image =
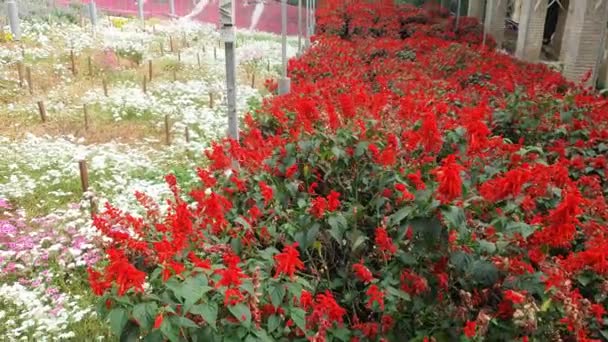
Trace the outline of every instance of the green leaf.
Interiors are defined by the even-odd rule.
[[[280,323],[280,318],[278,315],[274,314],[273,314],[269,317],[268,322],[268,332],[271,333],[277,329],[279,327]]]
[[[466,230],[466,217],[462,208],[455,206],[451,206],[446,209],[442,209],[442,214],[449,228],[450,227],[456,229],[460,232]]]
[[[123,330],[128,320],[128,316],[126,310],[122,308],[116,308],[111,310],[108,316],[109,317],[110,325],[112,333],[116,336],[121,336]]]
[[[361,141],[356,145],[355,152],[355,157],[360,157],[367,151],[369,144],[369,142],[365,141]]]
[[[517,233],[522,234],[520,235],[524,238],[528,237],[534,233],[535,229],[534,227],[523,222],[508,222],[505,228],[505,233],[507,233],[510,237]]]
[[[198,328],[199,326],[194,322],[186,317],[172,316],[175,317],[175,321],[176,325],[183,327],[190,328]]]
[[[306,314],[304,310],[299,308],[293,308],[290,310],[291,316],[291,318],[298,327],[304,331],[306,330],[305,317]]]
[[[551,298],[547,298],[549,299],[545,300],[541,306],[540,311],[542,312],[546,312],[549,308],[551,306],[552,300]]]
[[[160,327],[160,330],[164,336],[170,340],[172,342],[178,342],[180,341],[178,333],[178,329],[172,324],[170,319],[164,319]]]
[[[495,253],[496,251],[496,244],[492,242],[485,240],[480,240],[478,241],[480,248],[480,250],[486,253],[491,254]]]
[[[208,282],[207,278],[201,274],[186,279],[174,292],[176,295],[184,299],[184,308],[187,312],[191,306],[201,299],[204,294],[212,290],[212,287],[207,286]]]
[[[270,286],[269,287],[269,292],[271,299],[272,304],[275,308],[279,308],[285,296],[286,292],[284,285],[280,284],[275,284]]]
[[[484,260],[476,260],[471,266],[469,272],[476,283],[484,287],[488,287],[495,284],[499,277],[499,272],[496,266],[492,263],[488,261]]]
[[[389,216],[388,219],[388,224],[389,226],[398,225],[406,218],[411,214],[412,214],[415,208],[410,206],[402,208],[395,213]]]
[[[133,316],[144,330],[151,330],[153,322],[157,313],[158,307],[155,302],[146,302],[144,303],[140,303],[135,306],[133,310]]]
[[[472,263],[472,257],[467,253],[461,251],[457,251],[453,253],[452,254],[450,258],[450,263],[455,267],[457,271],[461,272],[465,272],[469,268],[471,263]]]
[[[218,308],[217,304],[213,302],[203,304],[195,305],[191,308],[190,313],[196,315],[200,315],[210,326],[214,328],[216,327],[216,323],[218,312]]]
[[[140,332],[140,328],[138,325],[131,321],[129,321],[123,331],[120,337],[119,341],[122,342],[132,342],[137,341],[139,340]]]
[[[332,237],[340,244],[342,244],[343,237],[344,233],[347,228],[347,221],[342,214],[337,214],[329,217],[328,222],[331,228],[329,232]]]
[[[229,311],[230,311],[235,318],[244,326],[248,328],[251,326],[251,314],[250,310],[248,306],[242,303],[232,306],[228,306]]]
[[[351,332],[349,329],[345,328],[335,328],[329,330],[331,336],[335,337],[336,338],[341,341],[346,342],[350,341]]]

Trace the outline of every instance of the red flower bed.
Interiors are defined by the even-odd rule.
[[[219,141],[206,153],[210,165],[199,169],[200,186],[184,192],[171,174],[166,178],[175,195],[164,215],[143,195],[137,196],[149,214],[141,220],[111,207],[94,222],[110,240],[107,260],[91,273],[92,288],[100,297],[100,311],[118,335],[145,335],[147,340],[246,341],[302,340],[317,341],[446,341],[469,340],[506,341],[600,341],[608,339],[606,308],[608,304],[608,161],[608,103],[598,96],[573,85],[542,65],[525,64],[479,46],[476,39],[453,36],[440,13],[387,3],[367,5],[358,3],[344,7],[325,6],[317,15],[321,32],[311,49],[288,65],[294,87],[289,95],[271,98],[245,120],[241,141]]]

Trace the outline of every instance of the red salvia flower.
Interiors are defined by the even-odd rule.
[[[463,331],[466,337],[471,338],[475,336],[476,334],[476,322],[472,321],[467,321],[464,328],[463,327]]]
[[[383,258],[387,259],[391,256],[397,252],[397,248],[388,234],[385,228],[379,227],[375,231],[375,242],[377,246],[383,254]]]
[[[370,298],[368,298],[367,307],[371,309],[374,303],[378,304],[381,310],[385,309],[384,308],[384,292],[380,290],[378,286],[376,284],[372,284],[368,289],[365,294]]]
[[[156,317],[154,321],[153,329],[159,329],[161,326],[164,319],[163,314],[161,313],[159,313]]]
[[[442,203],[448,203],[462,195],[462,180],[459,172],[464,168],[455,162],[456,155],[451,154],[442,161],[442,166],[438,167],[435,171],[439,184],[437,191],[438,196]]]
[[[293,243],[295,244],[285,246],[282,252],[274,256],[276,267],[275,278],[282,274],[288,275],[293,280],[294,274],[297,270],[304,269],[304,265],[299,257],[300,255],[297,249],[297,243]]]
[[[262,181],[261,181],[257,184],[259,185],[262,196],[264,199],[264,205],[268,205],[273,198],[273,189],[264,182]]]
[[[367,267],[360,263],[357,263],[353,265],[353,269],[355,273],[355,274],[359,279],[365,283],[369,283],[373,280],[373,276],[371,272]]]

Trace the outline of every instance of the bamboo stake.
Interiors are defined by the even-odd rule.
[[[102,80],[102,85],[105,98],[106,97],[108,97],[108,88],[107,81],[104,77]]]
[[[214,47],[214,59],[217,60],[217,49],[218,48]]]
[[[142,89],[145,95],[146,93],[147,95],[147,77],[145,74],[143,77],[142,85]]]
[[[30,95],[33,95],[33,86],[31,73],[31,69],[28,65],[28,67],[26,67],[26,78],[28,85],[28,87]]]
[[[150,81],[152,81],[153,75],[153,64],[152,60],[149,60],[148,67],[148,77]]]
[[[21,61],[17,63],[17,69],[19,81],[19,87],[22,88],[23,86],[24,81],[23,68],[23,64]]]
[[[90,56],[88,56],[88,71],[90,76],[93,76],[93,70],[92,61],[92,57]]]
[[[164,50],[163,43],[161,40],[159,43],[161,56],[164,56]]]
[[[173,81],[176,82],[177,80],[177,73],[176,69],[173,69],[172,71],[173,77]]]
[[[170,128],[169,124],[170,125],[169,115],[165,115],[165,136],[166,144],[169,145],[171,144]]]
[[[81,187],[84,194],[85,193],[87,192],[89,187],[89,180],[88,173],[87,164],[86,160],[79,160],[79,167],[81,183]]]
[[[89,129],[89,118],[88,107],[85,103],[83,106],[84,120],[85,131],[88,131]]]
[[[178,62],[181,62],[181,52],[179,51],[177,51],[177,54]]]
[[[256,72],[252,73],[251,84],[251,88],[255,88],[255,73]]]
[[[169,38],[170,50],[172,52],[174,52],[174,44],[172,36],[170,34]]]
[[[47,121],[47,115],[45,106],[43,101],[38,101],[37,103],[41,120],[44,123],[48,122]]]
[[[210,108],[214,108],[214,98],[213,93],[210,92],[209,95],[209,106]]]
[[[198,66],[200,69],[201,65],[200,55],[198,52],[197,55],[197,60]]]
[[[185,139],[188,144],[190,141],[189,127],[186,126],[185,129]]]
[[[70,54],[71,65],[72,73],[75,77],[77,73],[75,59],[74,51],[72,50],[71,49]]]

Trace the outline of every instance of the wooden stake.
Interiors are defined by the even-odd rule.
[[[93,70],[92,61],[92,57],[90,56],[88,56],[88,68],[89,76],[93,76]]]
[[[145,74],[143,77],[142,85],[142,89],[145,95],[146,93],[147,95],[147,77]]]
[[[251,84],[251,88],[255,88],[255,73],[256,72],[252,73]]]
[[[103,90],[105,96],[108,97],[108,88],[107,81],[104,77],[102,80],[102,84]]]
[[[172,70],[173,76],[173,81],[176,82],[177,80],[177,73],[176,69],[174,69]]]
[[[28,65],[28,67],[26,67],[26,78],[28,85],[28,87],[30,95],[33,95],[33,86],[31,73],[31,69]]]
[[[89,187],[89,180],[88,173],[87,164],[86,160],[81,160],[77,163],[79,163],[79,169],[80,173],[81,185],[83,193],[87,192]]]
[[[152,81],[153,75],[153,64],[152,60],[149,60],[148,67],[148,77],[150,81]]]
[[[73,75],[76,76],[77,73],[75,59],[74,51],[72,49],[70,52],[71,67]]]
[[[269,73],[271,68],[270,61],[270,60],[268,60],[267,63],[267,70]]]
[[[203,54],[204,53],[206,53],[206,48],[204,44],[202,47]]]
[[[164,56],[164,50],[163,43],[161,40],[159,43],[161,56]]]
[[[166,144],[169,145],[171,144],[170,128],[169,123],[170,125],[169,119],[169,115],[165,115],[165,132]]]
[[[44,103],[43,101],[38,101],[37,103],[41,120],[43,123],[47,122],[47,115]]]
[[[185,129],[185,139],[188,144],[190,141],[189,127],[186,126]]]
[[[19,81],[19,87],[22,88],[23,86],[24,80],[23,69],[24,67],[22,62],[21,61],[17,63],[17,69]]]
[[[210,92],[209,95],[209,106],[210,108],[214,108],[214,98],[213,93]]]
[[[218,48],[214,47],[214,59],[217,60],[217,49]]]
[[[198,52],[197,55],[197,60],[198,66],[200,69],[201,65],[200,55]]]
[[[177,54],[178,62],[181,62],[181,52],[179,51],[177,51]]]
[[[170,34],[169,38],[170,50],[172,52],[174,52],[174,44],[172,36]]]
[[[85,103],[83,106],[84,119],[84,123],[85,129],[87,132],[89,128],[89,118],[88,107]]]

